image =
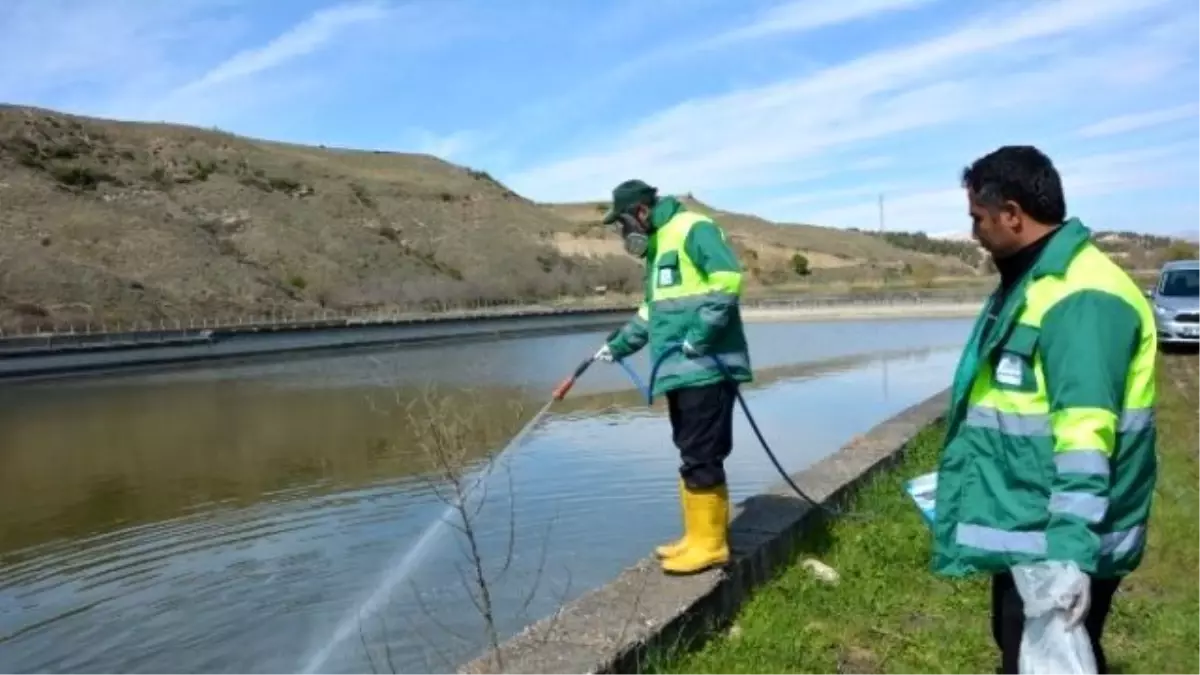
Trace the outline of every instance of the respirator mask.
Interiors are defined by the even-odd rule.
[[[646,228],[636,217],[628,213],[618,214],[616,223],[625,248],[626,252],[635,257],[640,258],[644,257],[648,248],[649,240],[649,233]]]

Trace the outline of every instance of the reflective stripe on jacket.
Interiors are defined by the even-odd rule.
[[[997,309],[995,296],[988,302],[963,353],[955,379],[946,440],[939,464],[933,563],[934,571],[949,575],[1001,571],[1020,563],[1042,560],[1072,560],[1087,573],[1108,578],[1129,573],[1141,562],[1156,475],[1155,376],[1157,340],[1150,305],[1130,277],[1091,243],[1089,231],[1073,218],[1056,231],[1038,260]],[[989,311],[998,315],[988,336],[979,335]]]
[[[670,347],[686,341],[701,352],[703,356],[688,358],[677,351],[666,358],[660,367],[654,387],[655,396],[680,387],[699,386],[719,381],[723,376],[709,355],[717,355],[738,382],[752,381],[752,371],[740,313],[742,273],[724,235],[709,217],[686,210],[675,198],[665,197],[656,206],[652,217],[657,221],[647,256],[644,300],[636,315],[609,344],[617,358],[625,358],[649,343],[651,363],[655,361]],[[695,260],[689,249],[699,254],[702,260]]]

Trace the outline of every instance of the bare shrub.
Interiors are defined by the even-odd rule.
[[[510,399],[501,408],[485,402],[488,393],[458,391],[442,393],[432,384],[407,401],[397,393],[394,403],[385,413],[399,415],[405,421],[430,491],[447,507],[451,515],[447,523],[457,534],[462,558],[453,564],[462,586],[482,622],[486,648],[496,672],[504,671],[499,623],[492,588],[511,570],[515,555],[517,528],[512,478],[506,463],[502,463],[504,449],[516,447],[532,429],[533,418],[526,419],[526,406]],[[506,479],[507,510],[506,539],[503,551],[494,557],[485,554],[480,542],[479,515],[489,500],[489,480],[500,467]],[[475,641],[449,627],[436,616],[436,612],[422,601],[420,590],[414,585],[411,590],[420,610],[420,619],[411,621],[414,630],[450,667],[457,664],[419,630],[429,624],[469,645]],[[385,634],[381,658],[370,649],[364,621],[359,622],[359,638],[372,672],[397,672]],[[539,561],[530,587],[514,612],[523,617],[540,589],[546,558],[547,531],[543,537]],[[381,612],[377,622],[385,632],[388,620]],[[489,411],[486,421],[476,412],[486,406]],[[512,431],[521,420],[526,424],[513,436]]]

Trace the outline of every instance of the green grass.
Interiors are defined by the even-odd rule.
[[[650,659],[654,671],[691,673],[790,672],[994,672],[1000,657],[990,635],[988,579],[950,580],[933,576],[929,570],[929,533],[903,490],[901,482],[935,467],[942,428],[923,431],[897,469],[879,475],[860,491],[852,508],[872,515],[870,519],[816,523],[801,542],[799,558],[815,557],[839,571],[839,584],[826,586],[797,564],[751,597],[730,628],[693,651],[682,649]],[[1197,364],[1196,355],[1167,355],[1162,358],[1159,375],[1159,454],[1161,459],[1148,552],[1141,567],[1123,583],[1106,629],[1105,648],[1114,672],[1200,672],[1198,561]]]

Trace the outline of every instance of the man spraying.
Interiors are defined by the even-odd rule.
[[[1005,146],[981,158],[964,171],[963,182],[975,238],[992,255],[1000,274],[1000,285],[985,306],[961,358],[953,384],[947,434],[937,473],[933,569],[951,577],[981,572],[992,575],[992,631],[1002,655],[1002,672],[1018,673],[1024,623],[1023,598],[1013,577],[1045,579],[1070,597],[1067,626],[1085,626],[1099,672],[1108,672],[1100,637],[1118,585],[1142,560],[1156,475],[1155,396],[1156,330],[1151,308],[1132,279],[1092,243],[1088,229],[1075,218],[1068,219],[1059,174],[1045,154],[1030,146]]]
[[[674,442],[681,456],[679,487],[685,534],[678,540],[655,549],[665,573],[692,574],[729,561],[728,535],[729,501],[724,462],[732,450],[732,415],[739,383],[752,381],[752,372],[739,307],[743,276],[737,259],[722,230],[708,217],[688,210],[673,196],[658,197],[657,190],[641,180],[628,180],[614,188],[612,206],[603,221],[608,225],[618,225],[626,250],[646,263],[644,299],[636,315],[594,355],[600,361],[622,360],[649,344],[652,362],[663,358],[654,382],[652,395],[666,395]]]

